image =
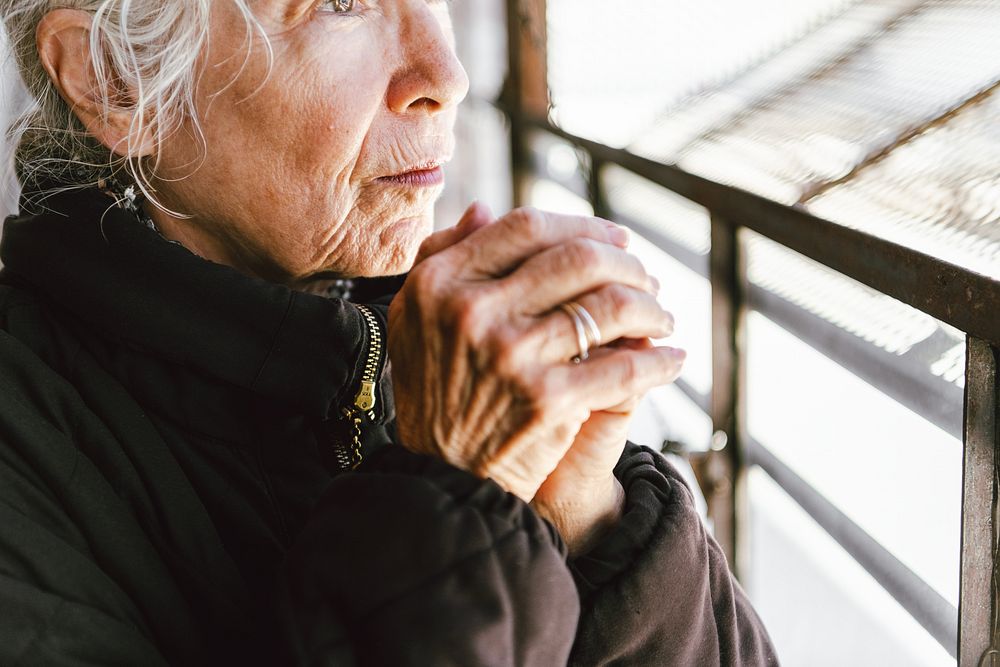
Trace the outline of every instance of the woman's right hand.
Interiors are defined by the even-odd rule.
[[[674,381],[682,362],[669,348],[615,348],[577,366],[567,361],[579,352],[573,321],[557,306],[575,299],[593,315],[606,343],[619,339],[664,337],[672,331],[673,319],[655,300],[656,285],[637,259],[627,253],[628,231],[598,218],[549,214],[532,209],[518,209],[487,225],[485,210],[472,206],[458,226],[428,238],[406,282],[390,306],[388,343],[400,438],[404,446],[416,452],[433,455],[481,477],[488,477],[528,502],[557,465],[592,412],[611,409],[657,385]]]

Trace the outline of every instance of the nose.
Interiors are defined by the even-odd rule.
[[[425,0],[419,0],[414,3],[403,3],[408,9],[400,14],[400,62],[391,80],[387,94],[387,103],[391,111],[402,114],[420,112],[432,115],[455,107],[464,99],[469,89],[469,79],[456,55],[450,37],[450,28],[440,18],[442,10],[432,9]]]

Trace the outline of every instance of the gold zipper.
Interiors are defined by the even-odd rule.
[[[357,409],[363,412],[369,412],[374,408],[376,400],[375,391],[379,361],[381,360],[382,335],[374,314],[368,306],[358,305],[357,307],[367,325],[368,333],[368,352],[364,370],[362,376],[360,388],[354,399],[354,404]]]
[[[342,413],[351,431],[349,444],[339,444],[336,448],[336,456],[339,467],[343,470],[358,468],[363,458],[361,447],[361,427],[365,414],[370,419],[374,417],[373,412],[376,402],[376,391],[378,371],[382,348],[382,333],[375,316],[370,307],[363,305],[357,305],[367,330],[368,349],[360,385],[352,406],[343,408]]]

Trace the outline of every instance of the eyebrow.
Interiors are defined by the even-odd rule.
[[[317,4],[317,0],[285,0],[284,5],[284,9],[281,13],[281,20],[285,23],[292,22],[298,19]]]

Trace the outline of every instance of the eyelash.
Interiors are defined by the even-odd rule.
[[[358,6],[362,4],[356,0],[346,0],[348,7],[345,12],[337,9],[337,5],[341,4],[345,4],[345,0],[322,0],[317,6],[317,11],[343,16],[359,16],[358,12],[363,8]]]
[[[357,0],[323,0],[320,4],[321,7],[326,7],[330,8],[330,13],[343,16],[361,16],[358,12],[362,10],[364,3]],[[428,4],[436,4],[443,3],[451,5],[454,0],[427,0]],[[335,6],[345,2],[349,5],[346,11],[338,11]]]

